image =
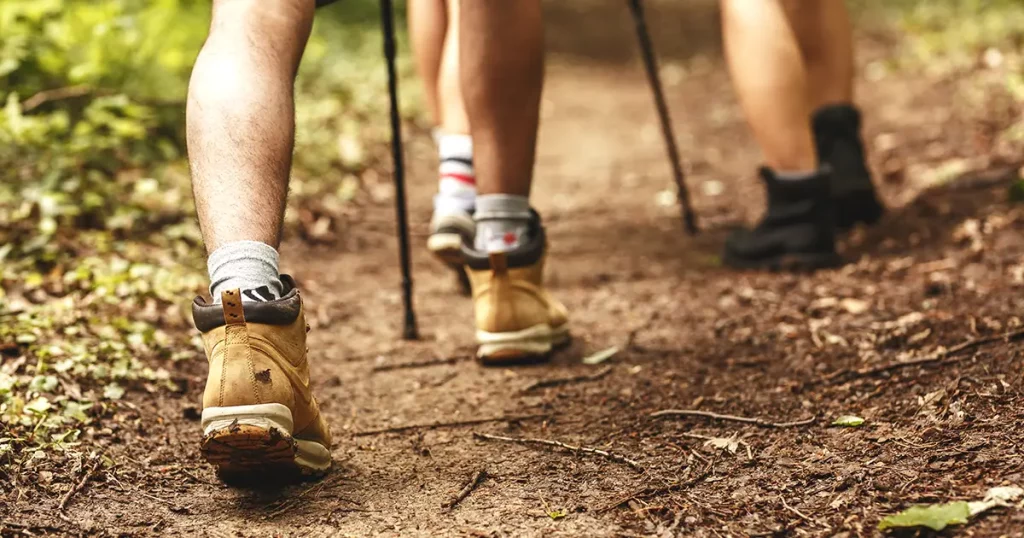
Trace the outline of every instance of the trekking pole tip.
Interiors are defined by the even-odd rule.
[[[405,324],[403,332],[403,339],[408,341],[412,341],[419,340],[419,336],[417,327],[416,322],[414,318],[411,319],[407,318]]]
[[[695,215],[689,211],[684,211],[683,216],[684,226],[687,233],[691,236],[695,236],[699,234],[699,229],[697,226]]]

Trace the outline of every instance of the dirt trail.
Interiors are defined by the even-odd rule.
[[[705,233],[694,240],[683,235],[676,206],[660,202],[671,185],[645,80],[636,60],[584,61],[572,51],[554,57],[549,68],[535,199],[546,220],[553,245],[548,280],[573,313],[574,345],[548,365],[516,369],[483,369],[471,361],[471,305],[456,293],[455,279],[422,249],[434,174],[428,139],[413,140],[412,206],[415,237],[416,301],[423,341],[403,344],[390,205],[363,207],[341,248],[310,247],[294,240],[285,247],[286,269],[296,275],[312,311],[311,356],[318,395],[336,433],[336,469],[322,482],[262,490],[227,488],[199,461],[196,413],[204,368],[198,360],[175,373],[192,381],[185,396],[138,397],[108,449],[119,466],[82,492],[68,510],[68,522],[54,517],[52,507],[23,507],[23,520],[62,533],[175,536],[702,536],[871,535],[880,516],[911,503],[980,497],[991,485],[1022,482],[1021,345],[996,340],[931,364],[858,377],[855,371],[926,355],[941,347],[1018,329],[1021,304],[1022,209],[1007,204],[1000,168],[927,192],[911,180],[884,184],[884,196],[897,206],[878,229],[855,234],[844,246],[859,261],[843,269],[809,275],[734,273],[718,267],[717,254],[727,224],[756,217],[762,202],[753,171],[758,159],[715,56],[670,55],[670,96]],[[910,166],[914,149],[930,144],[934,155],[962,156],[971,119],[956,116],[950,85],[892,77],[863,87],[869,139],[892,132],[903,148],[885,155]],[[473,432],[547,439],[606,450],[638,461],[644,472],[600,456],[474,439]],[[650,413],[667,408],[689,408],[783,422],[815,417],[810,426],[776,429],[701,418],[649,418]],[[1024,512],[1004,510],[973,524],[976,537],[1020,532]],[[522,420],[364,435],[370,429],[505,416],[535,416]],[[617,53],[634,47],[624,7],[615,27],[588,30]],[[611,371],[597,379],[525,391],[535,381],[594,374],[607,364]],[[480,469],[488,477],[452,510],[442,509]],[[614,345],[621,350],[603,366],[582,366],[581,358]],[[859,430],[828,427],[842,413],[863,416],[868,422]],[[713,10],[697,2],[693,20],[713,20]],[[551,32],[570,32],[564,13]],[[934,132],[937,111],[953,111]],[[963,221],[973,218],[984,224],[975,231]]]

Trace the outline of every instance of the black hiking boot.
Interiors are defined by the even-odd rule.
[[[841,265],[842,261],[835,249],[835,233],[833,219],[834,206],[830,193],[831,175],[827,167],[809,179],[789,181],[776,179],[774,171],[763,167],[760,172],[767,188],[768,206],[762,221],[753,229],[736,231],[727,239],[723,259],[726,265],[740,269],[811,270]]]
[[[837,105],[820,108],[813,116],[812,124],[817,154],[820,164],[832,167],[831,189],[835,212],[834,217],[835,226],[841,231],[848,230],[859,223],[872,224],[878,222],[885,210],[878,199],[867,164],[861,134],[861,114],[855,107],[848,105]]]

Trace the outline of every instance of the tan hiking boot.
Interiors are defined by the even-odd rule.
[[[526,363],[546,359],[554,348],[568,343],[570,339],[567,309],[544,289],[542,279],[547,244],[543,228],[535,213],[531,228],[529,242],[512,251],[487,255],[464,246],[463,251],[467,273],[471,281],[476,323],[476,338],[479,345],[478,357],[485,364]]]
[[[202,334],[210,369],[203,401],[202,424],[204,432],[201,448],[204,458],[224,473],[241,473],[277,469],[296,471],[305,475],[323,474],[331,467],[331,435],[309,386],[306,339],[307,330],[300,296],[293,280],[282,274],[286,294],[279,300],[242,304],[239,289],[222,293],[222,305],[207,304],[198,296],[193,304],[194,322]]]

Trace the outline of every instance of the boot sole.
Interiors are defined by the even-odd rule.
[[[726,265],[736,269],[751,270],[789,271],[793,272],[808,271],[840,267],[846,262],[836,253],[821,253],[819,254],[787,254],[774,257],[755,260],[751,260],[725,256],[723,261]]]
[[[471,285],[464,269],[464,262],[461,250],[462,238],[458,233],[434,233],[428,240],[427,248],[435,257],[454,271],[458,280],[460,292],[463,296],[471,296]]]
[[[477,354],[478,359],[482,364],[490,366],[501,365],[529,364],[547,360],[554,349],[568,344],[571,339],[567,323],[557,327],[552,327],[548,324],[541,324],[519,331],[496,333],[477,330],[476,337],[479,347]]]
[[[427,248],[432,254],[441,261],[452,268],[461,269],[463,262],[461,248],[463,241],[461,236],[457,233],[448,233],[440,232],[432,234],[428,239]]]
[[[331,468],[331,453],[327,447],[314,441],[295,439],[292,435],[293,424],[291,412],[286,406],[279,404],[261,404],[244,406],[204,408],[202,415],[204,435],[201,442],[201,452],[205,460],[216,467],[222,475],[241,476],[268,471],[279,474],[315,477],[324,475]]]

